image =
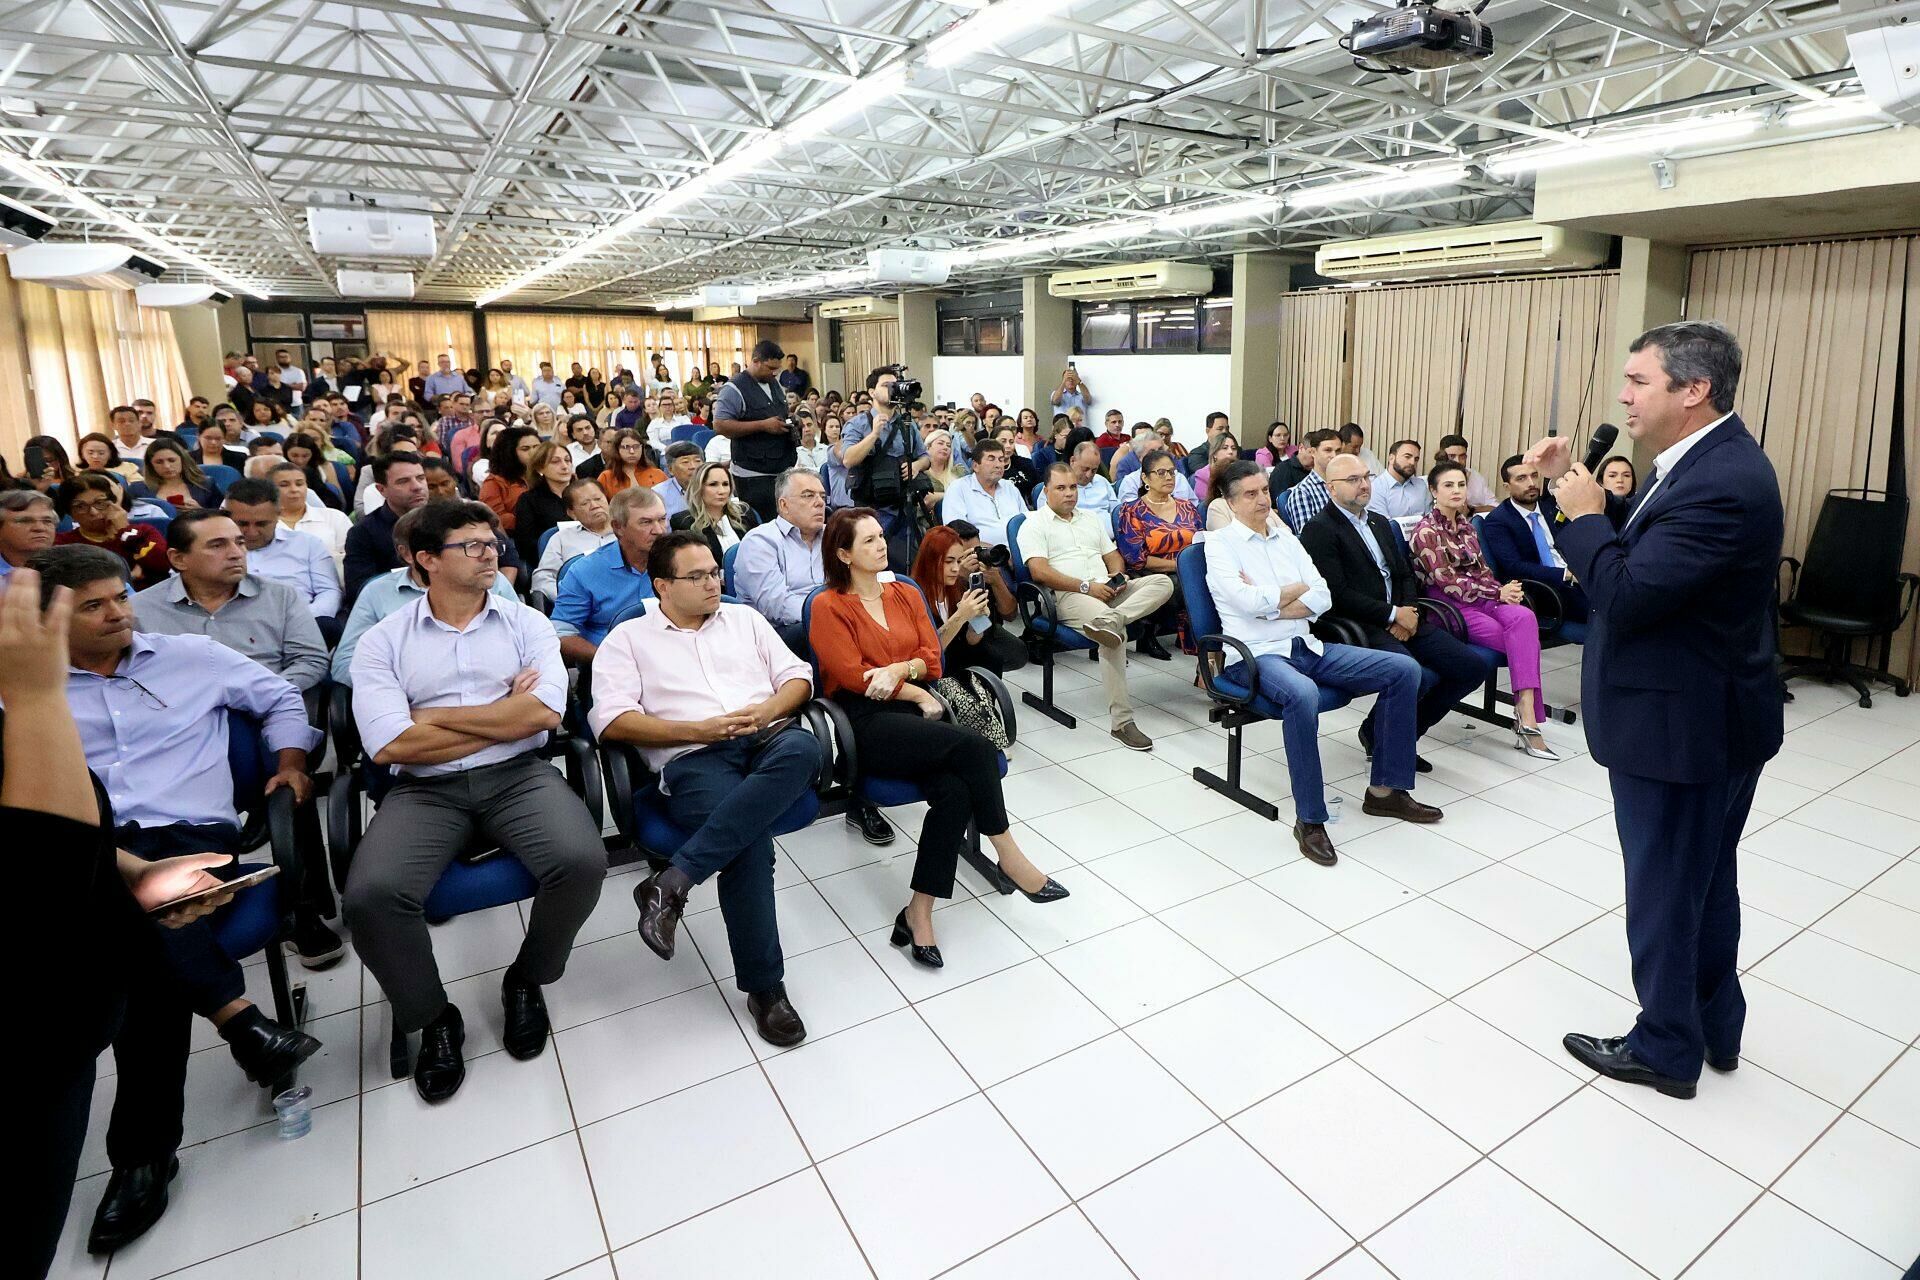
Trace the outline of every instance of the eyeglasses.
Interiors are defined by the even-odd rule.
[[[79,515],[88,515],[106,511],[117,505],[110,499],[103,498],[98,500],[86,502],[77,501],[70,504],[70,512]]]
[[[489,553],[498,556],[505,554],[507,543],[502,539],[476,540],[444,543],[441,549],[443,554],[458,550],[471,559],[481,559]]]
[[[1355,475],[1357,476],[1343,477],[1326,481],[1329,484],[1337,483],[1344,484],[1352,484],[1357,485],[1370,479],[1370,477],[1365,475]]]
[[[718,566],[710,570],[697,572],[689,574],[666,577],[666,581],[680,581],[698,583],[713,583],[722,582],[724,575],[724,570]]]
[[[1165,468],[1157,468],[1152,471],[1143,473],[1150,479],[1171,477],[1175,474],[1175,470],[1170,467]]]
[[[169,709],[169,704],[135,678],[124,674],[116,674],[107,678],[121,680],[133,685],[139,692],[145,702],[149,703],[156,709],[164,710]]]

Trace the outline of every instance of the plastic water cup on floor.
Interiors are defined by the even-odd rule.
[[[278,1137],[283,1140],[295,1140],[306,1136],[312,1129],[312,1113],[310,1103],[312,1092],[311,1086],[302,1085],[277,1095],[272,1101],[278,1117]]]
[[[1341,820],[1344,795],[1329,789],[1326,799],[1328,816],[1327,825],[1338,824]]]

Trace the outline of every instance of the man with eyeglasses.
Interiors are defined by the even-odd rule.
[[[516,1059],[536,1058],[545,1048],[550,1025],[541,988],[561,978],[576,935],[598,900],[607,862],[598,825],[561,775],[538,754],[566,708],[567,680],[554,632],[539,611],[493,594],[502,539],[494,514],[476,501],[427,504],[410,530],[414,565],[427,584],[427,592],[362,635],[352,662],[353,712],[366,757],[400,775],[378,809],[355,856],[344,891],[344,915],[362,959],[392,1003],[395,1029],[422,1034],[413,1079],[422,1098],[433,1103],[452,1096],[464,1078],[462,1014],[442,986],[422,905],[446,868],[478,835],[498,844],[526,867],[538,882],[524,941],[503,979],[504,1047]]]
[[[18,567],[25,567],[30,557],[54,545],[59,519],[52,499],[42,491],[21,489],[0,493],[0,580]]]
[[[42,552],[32,561],[46,596],[65,586],[71,593],[67,695],[90,767],[111,805],[117,846],[144,860],[209,851],[236,853],[240,827],[228,754],[230,713],[256,718],[277,765],[266,791],[289,790],[302,806],[312,797],[306,754],[319,742],[295,685],[209,636],[136,633],[125,560],[100,546],[64,546]],[[278,1081],[321,1047],[316,1038],[273,1021],[246,998],[243,967],[223,951],[209,919],[158,932],[159,963],[132,966],[134,984],[114,1047],[118,1084],[106,1144],[113,1171],[93,1222],[88,1251],[112,1252],[144,1234],[164,1212],[183,1134],[184,1093],[192,1015],[209,1018],[248,1077],[262,1088]]]
[[[718,875],[720,907],[739,987],[761,1038],[779,1047],[797,1045],[807,1032],[784,991],[784,964],[776,920],[772,826],[811,786],[821,761],[819,744],[793,720],[813,692],[810,665],[791,651],[765,619],[747,606],[721,603],[722,571],[702,536],[679,531],[654,542],[648,560],[658,604],[612,630],[595,663],[591,727],[601,740],[634,744],[657,776],[669,816],[692,833],[663,870],[635,888],[641,940],[664,960],[673,959],[678,924],[692,887]]]

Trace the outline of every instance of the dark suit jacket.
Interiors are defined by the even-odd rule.
[[[684,510],[674,514],[670,520],[670,528],[675,531],[688,531],[692,526],[692,511]],[[724,553],[717,535],[711,529],[704,531],[704,536],[717,564],[724,564]],[[745,525],[736,525],[736,532],[742,535],[758,523],[752,512],[748,510]]]
[[[1774,666],[1777,646],[1773,599],[1785,517],[1773,466],[1736,415],[1699,439],[1661,483],[1629,526],[1630,501],[1610,496],[1605,517],[1585,516],[1558,527],[1556,543],[1586,591],[1592,610],[1583,666],[1582,714],[1592,755],[1601,765],[1643,778],[1697,784],[1761,765],[1778,752],[1783,734],[1782,696]]]
[[[1482,523],[1482,537],[1488,551],[1500,568],[1500,577],[1543,582],[1556,587],[1566,586],[1563,570],[1542,561],[1529,524],[1509,502],[1503,501],[1486,514]],[[1548,523],[1557,548],[1565,523],[1554,524],[1559,509],[1551,495],[1543,494],[1539,503],[1539,510]]]
[[[1272,470],[1269,481],[1270,493],[1276,505],[1280,503],[1283,495],[1286,491],[1303,480],[1310,471],[1292,456],[1276,464]]]
[[[1393,599],[1388,601],[1385,583],[1361,535],[1344,513],[1331,504],[1306,523],[1298,536],[1330,589],[1332,600],[1331,615],[1353,620],[1365,629],[1369,642],[1376,645],[1388,637],[1389,607],[1411,605],[1420,593],[1413,569],[1396,536],[1391,521],[1374,511],[1367,514],[1368,525],[1384,554],[1393,580]]]

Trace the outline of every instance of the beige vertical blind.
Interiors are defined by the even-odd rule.
[[[844,321],[841,327],[842,349],[849,388],[864,388],[868,373],[873,369],[900,362],[901,347],[898,319],[889,318],[880,320]]]
[[[440,354],[449,354],[456,369],[474,368],[476,347],[472,312],[456,310],[412,310],[368,309],[367,314],[369,348],[372,353],[394,357],[404,362],[409,369],[422,359],[432,365]]]
[[[169,313],[137,306],[132,291],[59,290],[12,280],[0,261],[0,347],[0,369],[23,362],[32,384],[29,398],[26,377],[8,381],[1,393],[9,459],[17,461],[18,446],[33,435],[52,435],[73,450],[79,435],[107,429],[107,410],[140,397],[153,400],[163,422],[177,422],[191,391]]]
[[[718,362],[724,374],[734,363],[743,364],[758,336],[757,326],[733,324],[700,325],[643,316],[584,313],[488,313],[485,318],[490,361],[510,359],[518,372],[531,378],[542,360],[552,361],[558,375],[565,377],[573,361],[609,376],[623,366],[644,377],[650,372],[652,355],[662,355],[675,382],[684,384],[703,368]]]
[[[1296,443],[1307,430],[1338,426],[1349,418],[1351,397],[1348,356],[1351,345],[1354,291],[1325,290],[1287,294],[1281,299],[1280,418],[1291,425]],[[1265,424],[1241,424],[1240,431],[1249,438],[1264,437]]]

